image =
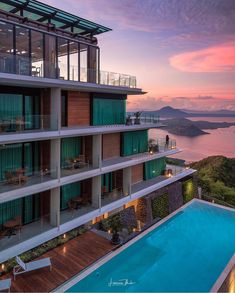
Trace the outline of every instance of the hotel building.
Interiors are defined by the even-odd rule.
[[[167,197],[169,213],[182,205],[188,191],[186,185],[195,181],[194,174],[195,170],[166,165],[166,157],[175,154],[180,151],[173,140],[168,143],[156,134],[156,144],[154,148],[149,148],[149,132],[158,133],[158,128],[164,126],[156,118],[150,117],[131,119],[127,124],[126,103],[128,95],[141,95],[145,93],[138,87],[134,76],[100,70],[100,58],[101,54],[97,39],[98,35],[110,31],[108,28],[34,0],[0,0],[0,263],[75,228],[87,223],[93,223],[116,212],[133,206],[137,214],[142,214],[137,209],[145,209],[145,219],[140,215],[139,221],[152,221],[155,216],[149,212],[156,198]]]

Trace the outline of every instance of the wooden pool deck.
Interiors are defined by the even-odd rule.
[[[41,257],[51,257],[53,267],[51,273],[48,268],[38,270],[33,272],[27,273],[17,276],[16,281],[13,281],[13,275],[9,274],[0,279],[11,277],[12,281],[11,292],[49,292],[64,283],[77,274],[82,270],[109,252],[114,248],[109,241],[98,235],[90,231],[87,232],[52,250],[48,252]]]

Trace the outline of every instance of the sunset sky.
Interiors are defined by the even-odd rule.
[[[113,31],[98,36],[99,44],[101,51],[101,68],[105,70],[129,74],[137,76],[137,83],[147,94],[143,96],[129,97],[128,110],[145,109],[143,110],[158,109],[166,105],[182,108],[204,110],[228,109],[235,110],[235,0],[117,0],[40,0],[43,2],[112,28]]]

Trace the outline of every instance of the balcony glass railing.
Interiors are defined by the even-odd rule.
[[[51,78],[67,80],[100,84],[105,85],[125,87],[132,88],[136,88],[136,77],[124,74],[98,70],[98,69],[89,68],[85,68],[72,65],[68,65],[60,62],[58,64],[52,62],[41,60],[35,60],[32,58],[25,57],[18,55],[4,54],[0,54],[0,72],[4,73],[15,74],[38,77]]]
[[[12,115],[8,116],[0,117],[0,135],[3,134],[27,131],[41,131],[56,130],[58,129],[57,124],[57,119],[51,115],[32,115],[20,116],[16,114],[12,113],[10,114]]]
[[[12,168],[8,168],[4,170],[4,177],[0,182],[0,187],[1,193],[8,192],[25,187],[28,187],[34,185],[43,183],[57,178],[57,169],[54,169],[42,168],[38,171],[31,172],[29,173],[27,172],[27,168],[20,168],[16,169]]]

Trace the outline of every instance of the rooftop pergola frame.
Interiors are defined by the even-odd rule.
[[[27,22],[31,24],[43,26],[47,31],[53,31],[62,33],[67,34],[73,37],[82,37],[92,39],[96,35],[106,32],[110,31],[111,29],[106,27],[90,21],[69,13],[45,4],[35,0],[0,0],[0,12],[5,12],[6,17],[14,17],[18,18],[18,22],[25,23]]]

